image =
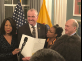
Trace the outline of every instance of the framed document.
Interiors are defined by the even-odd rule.
[[[81,0],[73,0],[73,16],[81,16]]]
[[[19,45],[19,49],[21,49],[21,48],[24,45],[23,49],[22,49],[21,53],[24,57],[31,57],[37,51],[44,48],[45,41],[46,39],[34,38],[27,35],[22,34],[22,37]],[[28,38],[26,39],[26,43],[23,42],[25,41],[25,38]],[[25,44],[25,45],[24,44]]]

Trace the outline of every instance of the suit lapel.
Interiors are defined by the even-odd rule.
[[[37,28],[38,34],[38,38],[40,38],[40,34],[41,36],[40,32],[41,33],[40,31],[40,26],[38,22],[37,24]]]
[[[29,26],[29,24],[27,24],[25,28],[26,28],[25,32],[26,31],[25,33],[30,36],[32,36]]]
[[[76,33],[73,35],[78,35]]]

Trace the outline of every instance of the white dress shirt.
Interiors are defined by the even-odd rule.
[[[70,36],[74,35],[76,32],[70,35]]]

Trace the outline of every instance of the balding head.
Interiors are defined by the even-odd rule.
[[[74,33],[75,33],[79,26],[77,21],[74,19],[70,19],[66,22],[65,27],[65,34],[70,35]]]
[[[69,19],[67,22],[71,23],[75,28],[76,26],[76,30],[77,30],[79,26],[78,22],[74,19]]]

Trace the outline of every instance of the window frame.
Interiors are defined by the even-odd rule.
[[[11,4],[6,4],[4,3],[4,19],[6,14],[5,14],[5,8],[6,6],[12,6],[13,7],[13,13],[14,13],[15,8],[14,8],[18,3],[17,4],[13,4],[13,0],[12,0],[12,3]],[[29,2],[30,2],[30,0],[28,0],[28,4],[22,4],[22,0],[21,0],[21,5],[24,12],[24,8],[26,6],[30,8],[30,5]],[[4,1],[5,2],[5,1]],[[13,15],[13,14],[12,15]],[[25,19],[26,19],[26,18]]]

